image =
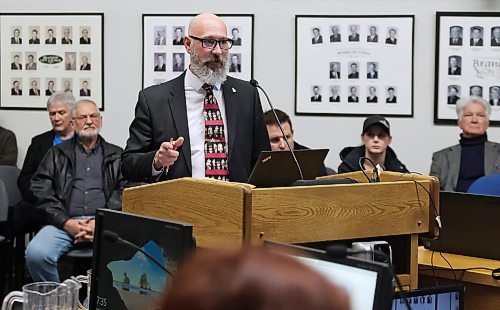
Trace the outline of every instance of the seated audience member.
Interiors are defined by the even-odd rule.
[[[433,154],[430,175],[439,177],[440,183],[440,188],[447,191],[466,192],[470,185],[477,179],[485,175],[496,174],[500,174],[500,144],[488,141],[486,132],[489,126],[489,119],[491,112],[491,107],[487,101],[479,97],[471,97],[460,99],[457,103],[456,108],[458,119],[457,124],[462,130],[460,137],[459,144],[441,150]]]
[[[264,117],[268,133],[272,151],[288,150],[285,140],[277,123],[272,110],[270,110],[264,113]],[[278,109],[275,109],[277,115],[279,120],[287,139],[292,150],[304,150],[309,148],[298,143],[294,140],[293,136],[294,132],[290,118],[286,113]],[[326,167],[323,167],[321,175],[323,176],[327,175]]]
[[[159,309],[201,309],[205,310],[228,309],[240,309],[255,310],[278,309],[296,310],[300,309],[317,310],[342,310],[350,308],[348,297],[344,290],[294,258],[270,252],[263,248],[244,248],[240,250],[203,249],[196,252],[195,256],[186,261],[180,268],[169,286]]]
[[[71,139],[57,145],[50,149],[45,156],[32,179],[31,189],[37,200],[37,206],[47,213],[47,225],[40,230],[28,245],[26,252],[26,260],[29,271],[34,282],[43,281],[59,281],[57,269],[57,262],[60,256],[72,249],[75,244],[93,241],[95,212],[97,208],[121,209],[121,192],[122,180],[120,169],[121,148],[105,141],[99,134],[103,122],[98,108],[94,102],[89,100],[79,100],[72,110],[72,125],[76,135]]]
[[[75,98],[70,94],[63,92],[56,92],[50,96],[47,102],[47,109],[52,128],[51,130],[33,137],[27,151],[21,171],[17,180],[17,184],[23,199],[14,209],[14,229],[16,233],[25,233],[35,231],[43,225],[45,216],[43,212],[34,207],[36,200],[30,188],[31,184],[31,179],[48,150],[54,146],[72,137],[74,133],[71,123],[71,111],[75,103]]]
[[[373,115],[364,120],[361,138],[363,145],[356,147],[345,147],[340,153],[341,163],[338,169],[339,173],[351,172],[356,171],[360,171],[359,160],[363,156],[373,161],[376,165],[380,165],[383,170],[397,172],[408,172],[406,166],[398,159],[394,150],[388,146],[393,142],[390,133],[390,124],[384,117],[377,115]],[[374,170],[372,165],[367,159],[363,162],[365,170]]]
[[[0,165],[4,165],[17,166],[17,157],[18,153],[16,137],[13,132],[0,126]]]

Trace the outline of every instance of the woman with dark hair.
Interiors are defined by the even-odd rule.
[[[241,309],[252,310],[277,309],[340,310],[349,309],[348,297],[344,291],[316,272],[291,257],[270,252],[263,248],[245,248],[241,249],[212,250],[208,249],[200,250],[180,268],[171,283],[162,302],[161,309],[186,309],[190,310]]]

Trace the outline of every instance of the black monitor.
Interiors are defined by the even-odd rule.
[[[113,243],[101,237],[103,231],[110,231],[116,233],[120,237],[137,245],[151,255],[170,271],[175,272],[177,266],[184,256],[193,250],[195,246],[192,234],[192,225],[105,209],[99,209],[96,213],[96,221],[92,270],[91,289],[89,306],[90,310],[105,309],[119,310],[152,309],[158,301],[158,297],[164,293],[169,276],[159,267],[143,254],[136,250],[119,243]]]
[[[452,286],[432,287],[404,292],[412,310],[424,310],[428,309],[439,310],[464,310],[464,285],[454,285]],[[391,310],[408,310],[403,300],[398,293],[395,293]]]
[[[392,301],[393,295],[392,279],[390,270],[387,264],[371,261],[367,261],[352,257],[337,259],[329,257],[325,251],[298,246],[293,246],[269,241],[265,241],[263,245],[275,251],[291,255],[318,272],[339,286],[345,289],[349,297],[351,308],[353,310],[376,309],[389,309]]]

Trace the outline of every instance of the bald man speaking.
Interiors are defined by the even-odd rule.
[[[131,181],[150,182],[186,177],[201,178],[207,177],[225,181],[246,182],[261,151],[270,150],[270,146],[258,92],[250,83],[227,76],[229,67],[228,52],[234,42],[227,37],[227,27],[222,19],[212,13],[202,13],[190,21],[188,33],[183,43],[191,61],[190,67],[178,77],[165,83],[149,87],[139,92],[138,101],[135,110],[135,117],[130,126],[127,145],[122,157],[122,171],[125,178]]]

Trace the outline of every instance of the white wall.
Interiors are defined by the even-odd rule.
[[[382,1],[364,0],[327,1],[321,0],[295,1],[291,0],[215,1],[198,1],[194,0],[174,1],[145,0],[139,1],[109,0],[88,0],[84,2],[49,0],[26,0],[22,1],[2,1],[2,12],[104,12],[105,44],[105,104],[103,136],[109,141],[124,147],[128,134],[128,127],[132,119],[138,91],[141,87],[142,41],[142,13],[194,13],[208,11],[223,13],[255,13],[254,75],[261,85],[267,89],[276,107],[285,111],[291,115],[296,134],[296,140],[310,147],[325,147],[331,149],[326,165],[336,168],[339,164],[338,153],[344,146],[359,144],[363,117],[332,117],[294,116],[294,97],[295,55],[294,28],[295,14],[339,15],[356,14],[364,15],[377,14],[415,14],[414,102],[414,118],[388,118],[392,125],[393,145],[402,161],[413,171],[428,173],[433,152],[449,145],[457,143],[460,130],[454,126],[437,126],[433,124],[433,109],[435,34],[435,11],[491,11],[500,10],[500,3],[494,0],[386,0]],[[15,131],[18,141],[19,151],[18,166],[22,165],[31,137],[50,128],[47,113],[40,111],[2,111],[0,113],[0,125]],[[488,134],[491,141],[500,141],[500,128],[489,128]],[[77,2],[81,4],[86,9],[78,9]]]

